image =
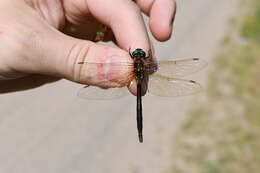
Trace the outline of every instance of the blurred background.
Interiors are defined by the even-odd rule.
[[[9,94],[0,95],[0,173],[104,173],[141,173],[145,172],[154,173],[234,173],[242,173],[247,172],[258,173],[260,169],[260,92],[258,86],[260,82],[260,61],[258,57],[260,42],[260,2],[256,0],[203,0],[189,1],[177,0],[178,9],[173,38],[164,44],[154,41],[157,59],[191,58],[196,57],[205,59],[209,65],[200,72],[186,78],[195,80],[202,84],[204,91],[197,95],[175,98],[162,98],[148,95],[143,98],[144,122],[144,143],[140,144],[137,137],[136,122],[136,98],[130,95],[121,99],[109,101],[95,101],[83,100],[77,97],[76,93],[83,86],[64,80],[49,84],[36,89]]]

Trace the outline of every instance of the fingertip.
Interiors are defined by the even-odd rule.
[[[150,29],[153,35],[157,40],[162,41],[166,41],[170,39],[172,34],[173,28],[172,30],[176,11],[176,2],[171,0],[172,1],[155,1],[151,9],[150,14],[150,19],[149,23]]]
[[[166,41],[170,39],[172,35],[173,29],[173,27],[168,25],[169,24],[165,22],[159,23],[158,20],[150,20],[149,26],[152,33],[155,38],[159,41]]]
[[[85,80],[85,84],[98,86],[106,88],[117,87],[122,87],[127,85],[130,81],[129,77],[131,72],[131,67],[126,65],[132,62],[130,55],[125,51],[121,49],[113,47],[105,46],[101,44],[97,44],[91,48],[85,59],[89,62],[85,66],[81,68],[81,72],[79,75],[81,80],[79,81],[84,82]]]

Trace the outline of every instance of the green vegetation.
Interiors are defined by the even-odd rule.
[[[186,122],[174,138],[173,155],[173,165],[171,169],[173,173],[245,173],[260,173],[260,0],[243,0],[244,4],[248,7],[243,18],[238,18],[231,30],[238,27],[237,32],[229,33],[223,44],[224,46],[223,51],[215,60],[216,67],[210,76],[207,93],[207,99],[197,108],[191,112]]]

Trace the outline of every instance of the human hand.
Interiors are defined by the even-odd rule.
[[[116,80],[110,81],[102,79],[109,76],[101,75],[97,72],[89,71],[88,65],[83,67],[77,63],[82,61],[97,62],[131,62],[132,60],[128,53],[128,49],[142,48],[144,50],[149,50],[151,46],[141,13],[142,12],[150,16],[149,24],[151,32],[156,39],[160,41],[164,41],[170,38],[172,30],[172,23],[174,19],[175,10],[176,6],[174,0],[136,0],[135,2],[128,0],[25,0],[18,0],[14,1],[6,0],[1,0],[0,7],[0,79],[15,79],[26,84],[28,79],[29,86],[2,91],[7,92],[11,91],[31,88],[60,78],[64,78],[76,82],[89,85],[96,85],[102,87],[114,87],[127,85],[127,81],[123,79],[128,69],[124,68],[118,70],[117,76],[113,76]],[[115,38],[118,48],[103,45],[90,41],[94,38],[99,22],[108,26],[111,30],[105,38],[108,40]],[[114,68],[108,69],[96,69],[107,73],[109,75]],[[16,82],[12,81],[1,81],[2,86],[8,83],[13,85]],[[39,77],[32,74],[39,74],[44,75],[53,76],[56,78],[44,77]],[[135,92],[135,88],[130,86],[130,91]]]

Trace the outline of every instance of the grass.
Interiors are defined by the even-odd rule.
[[[223,43],[223,50],[219,56],[215,59],[215,68],[210,76],[207,92],[207,99],[188,115],[188,118],[182,127],[177,133],[174,138],[173,150],[173,163],[171,172],[178,173],[244,173],[248,172],[253,173],[260,173],[260,0],[243,0],[243,6],[247,6],[244,17],[237,19],[232,29],[237,28],[237,32],[229,33]]]

